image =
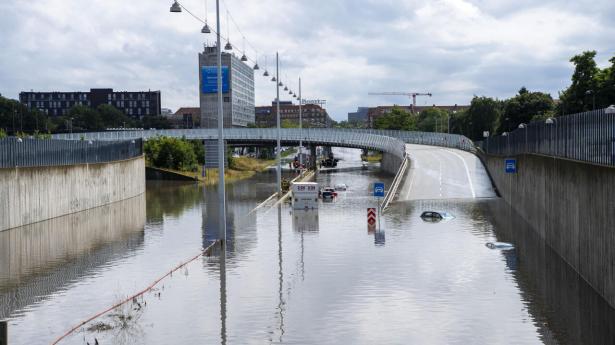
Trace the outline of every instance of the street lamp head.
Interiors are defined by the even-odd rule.
[[[502,136],[508,136],[508,132],[504,132],[503,131]]]
[[[615,114],[615,105],[611,105],[605,109],[605,114]]]
[[[181,5],[180,7],[179,3],[175,0],[171,7],[170,8],[170,12],[174,13],[178,13],[182,12]]]
[[[201,31],[202,32],[200,33],[207,34],[211,33],[211,29],[209,27],[207,23],[206,22]]]
[[[284,89],[284,91],[288,91],[289,90],[287,86],[285,86]]]
[[[259,63],[255,63],[254,67],[252,68],[255,70],[259,70],[260,68],[258,64]]]
[[[556,120],[555,118],[551,117],[550,117],[546,119],[545,122],[547,124],[552,125],[550,124],[555,124]]]
[[[272,82],[276,82],[277,81],[274,75],[271,80]]]
[[[266,69],[263,75],[263,76],[268,77],[269,75],[268,71]]]
[[[17,138],[17,142],[20,143],[24,142],[23,141],[21,138]]]
[[[518,126],[519,129],[524,129],[528,126],[524,123],[520,123]]]
[[[246,55],[244,54],[243,54],[240,60],[243,62],[249,61],[248,60],[248,59]]]
[[[228,41],[227,42],[224,49],[227,50],[232,50],[233,48],[230,42],[230,40]]]
[[[281,81],[278,83],[278,87],[279,85],[280,87],[284,85],[283,84]]]
[[[593,94],[593,90],[587,90],[585,93],[586,95],[590,95]]]

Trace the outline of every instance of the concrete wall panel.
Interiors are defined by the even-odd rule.
[[[516,157],[518,170],[516,174],[506,174],[504,157],[486,156],[482,157],[501,195],[517,212],[525,220],[531,224],[538,235],[594,288],[610,305],[615,307],[615,169],[578,162],[535,155],[521,155]]]
[[[132,159],[108,163],[46,167],[16,168],[0,169],[0,231],[37,222],[81,211],[137,196],[145,192],[145,164],[143,156]]]

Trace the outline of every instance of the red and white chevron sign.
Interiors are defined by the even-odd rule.
[[[367,220],[369,225],[374,225],[376,222],[376,208],[368,208],[367,211]]]

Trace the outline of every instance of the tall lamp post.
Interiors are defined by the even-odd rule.
[[[593,99],[592,106],[592,110],[595,110],[595,92],[592,90],[587,90],[585,93],[585,95],[590,96],[588,95],[592,95],[592,101]]]
[[[554,149],[550,143],[550,153],[555,156],[556,155],[557,147],[557,140],[558,142],[557,133],[557,128],[555,128],[555,147]],[[549,125],[557,126],[557,121],[554,117],[550,117],[545,120],[545,122],[548,126]],[[551,140],[552,142],[552,137]]]
[[[225,156],[223,121],[223,103],[222,86],[221,45],[221,38],[220,34],[221,30],[219,6],[219,0],[216,0],[217,48],[217,75],[218,121],[218,170],[219,180],[218,185],[219,219],[219,238],[221,242],[223,250],[225,250],[226,234],[226,213],[225,190],[225,178],[224,174],[225,170],[224,166]],[[182,12],[182,6],[175,0],[170,8],[170,12],[174,13],[178,13]],[[201,32],[208,33],[204,26]],[[227,47],[231,44],[227,42]]]
[[[276,151],[277,169],[276,179],[277,185],[277,190],[278,196],[281,196],[281,142],[280,117],[280,88],[281,84],[279,76],[279,55],[276,51],[276,78],[278,82],[276,84],[276,111],[277,133],[277,153]]]
[[[520,129],[524,129],[525,135],[525,145],[524,149],[525,153],[528,153],[528,146],[527,148],[528,142],[527,125],[524,123],[522,123],[518,125],[519,130]]]
[[[299,157],[300,169],[302,168],[303,164],[302,154],[303,150],[302,141],[302,96],[301,79],[299,76],[299,86],[298,84],[299,90]]]

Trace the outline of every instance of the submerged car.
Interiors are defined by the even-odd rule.
[[[423,220],[435,222],[444,219],[444,217],[442,213],[434,211],[424,211],[420,216]]]
[[[332,199],[336,197],[337,195],[337,193],[334,188],[329,187],[325,187],[320,190],[319,196],[324,200],[328,199]]]
[[[489,242],[484,245],[488,248],[491,249],[509,250],[514,249],[514,246],[512,244],[504,242]]]
[[[347,189],[347,185],[343,183],[339,183],[341,184],[336,184],[334,189],[337,191],[346,191]]]

